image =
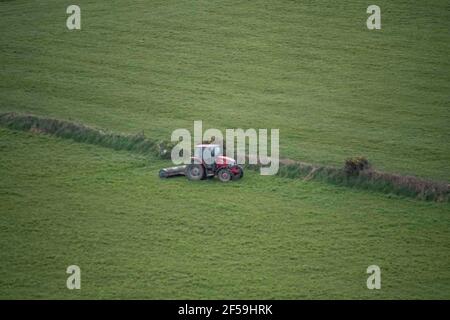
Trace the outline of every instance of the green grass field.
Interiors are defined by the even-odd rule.
[[[0,277],[0,298],[325,298],[449,298],[450,276],[448,271],[449,245],[448,232],[450,224],[448,205],[400,199],[297,180],[278,178],[263,179],[251,170],[242,181],[225,185],[216,180],[196,183],[176,178],[160,181],[155,172],[166,163],[125,153],[38,135],[0,130],[0,149],[9,156],[2,161],[0,191],[2,202],[1,228]],[[82,271],[82,288],[78,293],[65,288],[65,268],[71,264],[78,264]],[[372,263],[382,267],[382,290],[378,292],[367,290],[365,270]]]
[[[175,128],[192,128],[193,120],[203,120],[205,128],[279,128],[281,154],[287,158],[327,165],[341,165],[345,157],[366,155],[377,169],[445,181],[450,181],[450,71],[448,31],[450,27],[450,11],[447,1],[376,1],[382,12],[382,30],[370,31],[365,27],[367,2],[333,3],[326,1],[77,1],[82,13],[82,31],[67,31],[65,1],[0,1],[0,113],[13,111],[71,120],[127,134],[144,131],[150,138],[167,140]],[[415,200],[310,181],[261,176],[250,170],[242,181],[225,185],[214,180],[191,184],[183,178],[159,180],[157,170],[170,162],[43,135],[0,129],[0,298],[273,298],[450,299],[450,204]],[[70,291],[65,287],[67,265],[78,264],[82,271],[82,289]],[[382,290],[366,289],[366,268],[373,263],[382,268]]]

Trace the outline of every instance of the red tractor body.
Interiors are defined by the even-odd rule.
[[[243,177],[243,169],[241,166],[237,165],[235,160],[222,154],[222,150],[218,144],[200,144],[195,147],[193,158],[191,156],[191,164],[180,166],[161,169],[158,175],[162,178],[166,178],[174,176],[185,175],[190,180],[200,180],[216,176],[222,181],[225,182],[239,179]]]
[[[241,166],[237,165],[235,160],[229,157],[224,156],[219,145],[213,144],[200,144],[195,147],[194,155],[191,159],[191,164],[187,165],[185,175],[190,180],[199,180],[207,178],[207,177],[216,176],[223,182],[239,179],[243,176],[243,169]]]

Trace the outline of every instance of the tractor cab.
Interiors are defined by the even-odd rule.
[[[214,166],[217,157],[222,156],[222,151],[219,145],[215,144],[200,144],[195,147],[194,152],[194,158],[201,161],[201,162],[207,166]]]

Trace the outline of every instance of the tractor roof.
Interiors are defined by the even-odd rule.
[[[198,147],[203,148],[210,147],[217,147],[220,145],[216,144],[199,144],[195,146]]]

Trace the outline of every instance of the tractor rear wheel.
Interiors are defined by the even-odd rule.
[[[199,164],[191,164],[187,166],[186,171],[186,177],[190,180],[194,180],[194,181],[203,179],[205,175],[205,171],[203,165]]]
[[[217,175],[218,175],[219,180],[223,182],[227,182],[231,180],[232,179],[232,175],[231,171],[227,168],[224,168],[219,170]]]

